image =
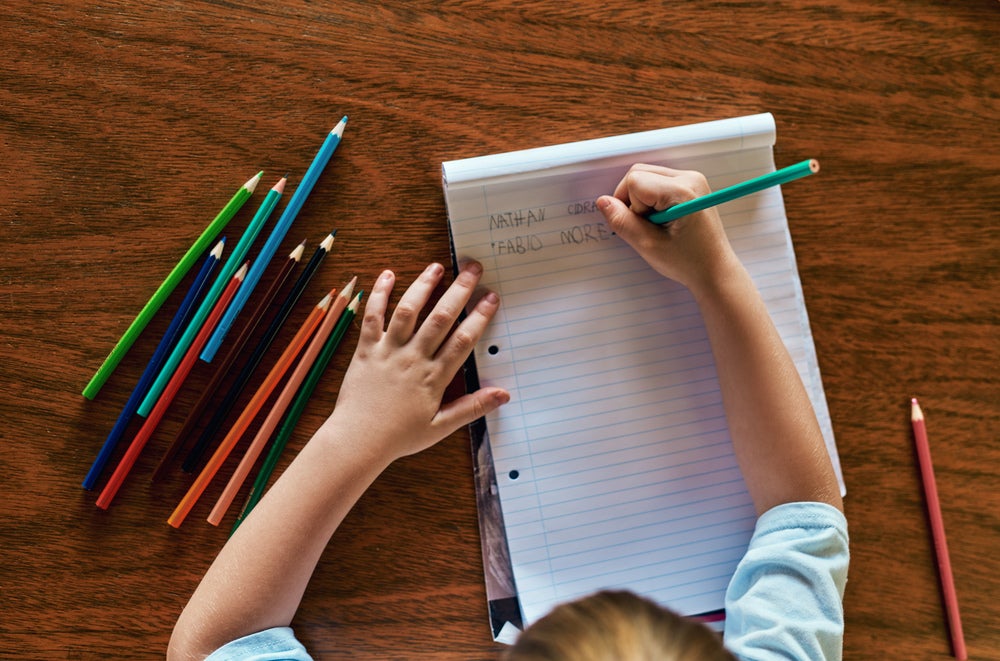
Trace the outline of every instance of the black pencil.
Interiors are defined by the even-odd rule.
[[[241,393],[289,314],[332,246],[336,233],[335,229],[319,245],[292,288],[289,294],[233,383],[182,464],[183,471],[194,472],[202,456],[235,404],[237,399]]]

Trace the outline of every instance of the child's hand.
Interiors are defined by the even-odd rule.
[[[432,263],[405,292],[386,326],[385,317],[395,277],[391,271],[384,271],[374,285],[366,305],[358,345],[342,384],[334,412],[320,433],[349,434],[358,442],[388,461],[423,450],[509,400],[509,393],[499,388],[484,388],[446,404],[442,402],[445,390],[463,364],[498,309],[499,299],[495,293],[488,292],[477,302],[457,328],[452,329],[461,312],[472,298],[483,269],[476,262],[464,264],[454,281],[422,323],[418,323],[421,312],[444,275],[444,267]]]
[[[611,196],[601,196],[596,202],[612,229],[636,250],[658,272],[692,289],[717,276],[735,260],[717,211],[713,208],[684,217],[665,225],[654,224],[645,218],[648,214],[711,193],[705,177],[697,171],[682,171],[653,165],[637,164],[632,166]]]

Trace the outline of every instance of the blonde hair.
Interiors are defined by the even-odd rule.
[[[644,598],[627,591],[602,591],[576,601],[561,605],[526,629],[501,658],[506,661],[733,661],[734,657],[723,647],[719,636],[700,622],[684,618]]]

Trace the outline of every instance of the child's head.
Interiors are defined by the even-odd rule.
[[[506,651],[503,661],[733,661],[734,657],[724,649],[718,635],[700,623],[682,617],[630,592],[618,591],[603,591],[582,599],[558,606],[523,632],[515,644]]]

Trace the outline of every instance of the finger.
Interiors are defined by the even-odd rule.
[[[360,337],[361,342],[375,342],[380,339],[385,327],[385,315],[389,300],[395,281],[395,276],[393,272],[385,269],[375,281],[365,306]]]
[[[608,196],[601,196],[596,203],[598,208],[602,213],[612,231],[618,235],[630,245],[637,248],[641,244],[656,240],[664,228],[637,214],[622,201],[616,197]]]
[[[633,211],[640,215],[646,215],[655,210],[662,210],[691,199],[697,197],[686,178],[681,176],[669,176],[659,172],[637,169],[629,172],[622,183],[627,188],[627,198],[626,202]]]
[[[432,425],[439,430],[442,438],[462,427],[467,425],[494,411],[510,400],[510,395],[506,390],[494,387],[487,387],[463,396],[442,406],[432,421]]]
[[[499,307],[500,300],[496,292],[487,292],[476,304],[466,317],[442,344],[435,357],[439,362],[442,370],[449,380],[465,361],[481,338],[488,325],[495,315]]]
[[[416,333],[416,337],[420,347],[429,355],[436,354],[448,336],[469,300],[472,298],[483,272],[482,265],[475,261],[470,261],[462,264],[458,275],[438,301]]]
[[[440,264],[432,263],[426,267],[413,283],[409,286],[396,305],[389,322],[386,333],[392,340],[401,345],[407,343],[413,336],[419,316],[444,274],[444,269]]]

